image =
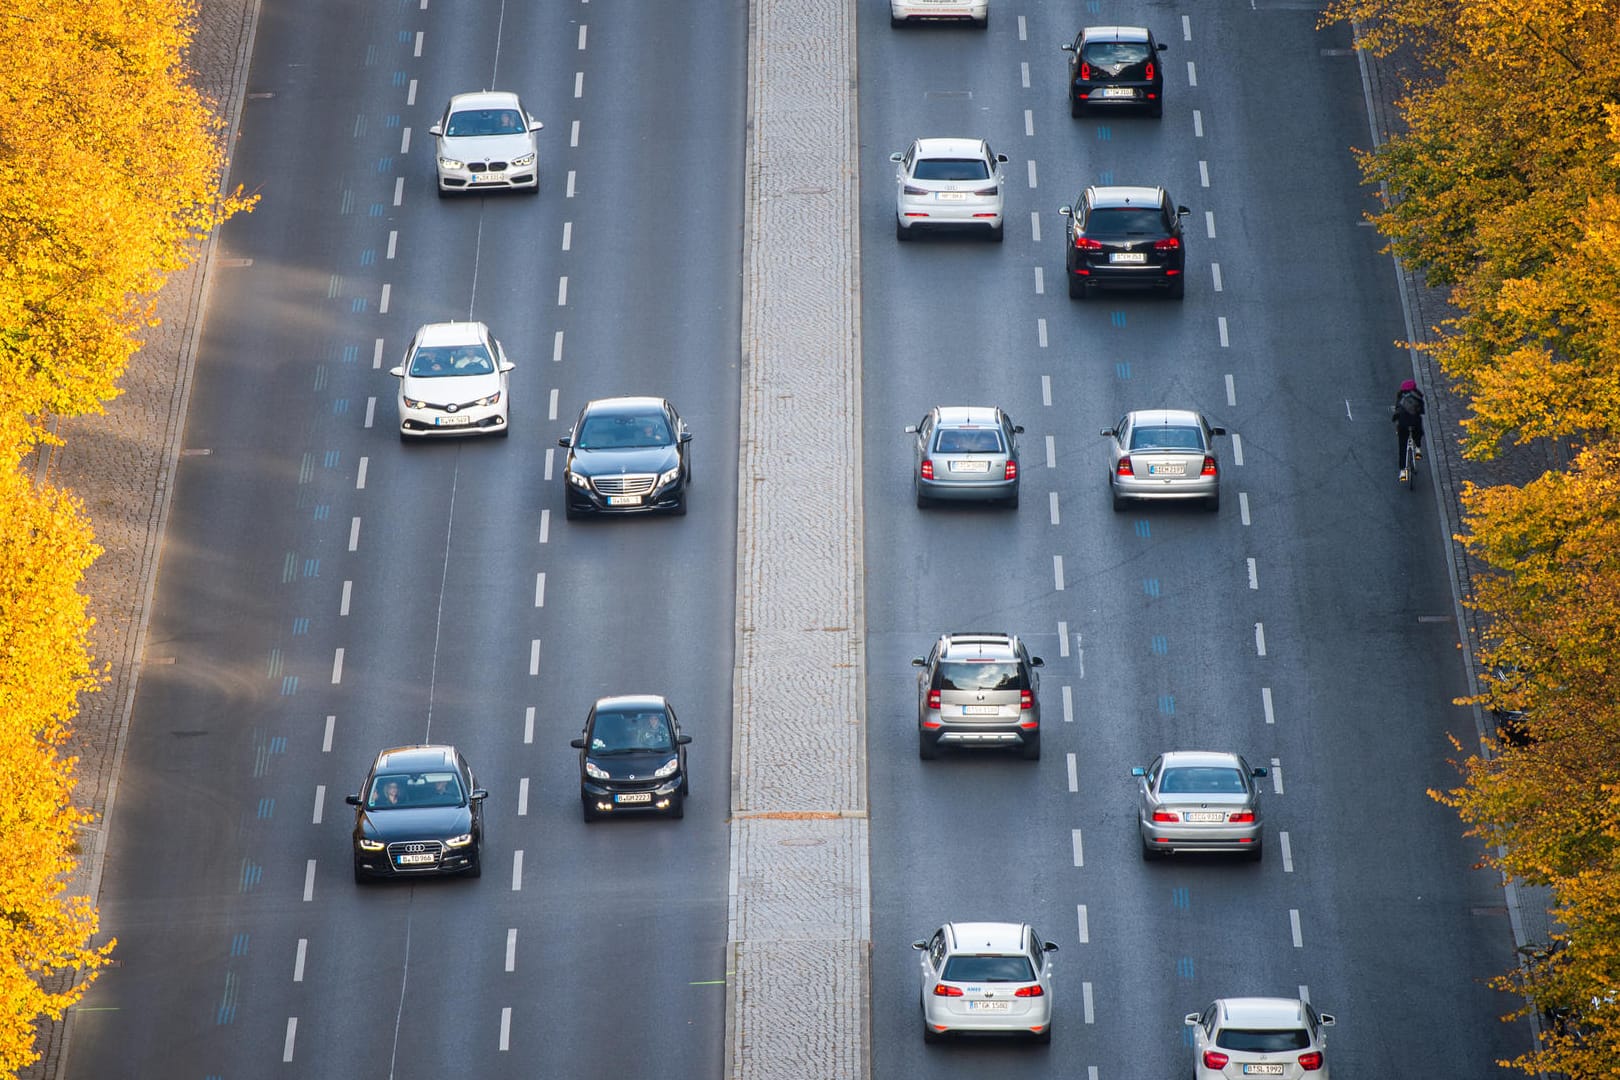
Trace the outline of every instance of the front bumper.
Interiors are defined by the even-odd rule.
[[[589,809],[599,814],[633,812],[659,813],[668,811],[680,797],[682,775],[678,773],[655,784],[642,782],[620,783],[610,781],[584,780],[581,785],[581,799]]]
[[[569,512],[577,514],[632,514],[676,510],[682,505],[685,493],[684,479],[680,477],[662,486],[655,486],[645,494],[633,496],[609,496],[599,493],[594,486],[581,488],[564,476],[566,504]],[[634,497],[638,501],[631,503],[610,501]]]
[[[374,852],[355,849],[354,854],[355,867],[359,871],[378,878],[401,878],[455,874],[461,873],[471,869],[478,854],[477,842],[464,847],[445,850],[436,862],[430,865],[404,866],[396,864],[389,849]]]
[[[475,172],[468,170],[438,170],[438,185],[441,191],[468,192],[509,189],[538,189],[539,179],[537,164],[496,172]]]
[[[411,409],[401,406],[399,428],[401,436],[420,437],[453,437],[504,432],[507,428],[507,412],[501,403],[493,406],[463,408],[454,413],[436,409]],[[453,417],[467,419],[446,421]]]

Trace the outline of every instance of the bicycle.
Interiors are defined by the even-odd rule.
[[[1417,450],[1416,443],[1411,430],[1408,430],[1405,446],[1402,482],[1409,491],[1415,491],[1415,480],[1417,472]]]

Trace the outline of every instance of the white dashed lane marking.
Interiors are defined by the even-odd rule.
[[[346,580],[343,584],[340,605],[340,617],[349,615],[352,590],[352,580]]]
[[[308,938],[299,938],[296,948],[293,981],[297,983],[303,981],[306,957]]]
[[[1082,831],[1079,829],[1072,829],[1071,836],[1073,865],[1076,867],[1083,867]]]
[[[1077,906],[1078,932],[1078,940],[1083,944],[1089,943],[1089,925],[1087,905],[1082,904]]]
[[[1272,693],[1270,687],[1261,687],[1261,693],[1263,710],[1266,724],[1271,725],[1275,723],[1275,719],[1273,705]]]

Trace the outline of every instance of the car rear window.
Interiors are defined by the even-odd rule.
[[[1166,231],[1162,212],[1156,207],[1103,207],[1093,209],[1086,220],[1084,232],[1087,236],[1095,238],[1124,237],[1146,235],[1163,235]]]
[[[1082,58],[1091,64],[1112,68],[1141,63],[1150,58],[1151,52],[1145,42],[1098,42],[1089,42],[1083,47]]]
[[[1153,449],[1176,449],[1200,451],[1204,447],[1199,429],[1191,427],[1147,426],[1134,428],[1131,433],[1130,450]]]
[[[476,137],[523,133],[527,128],[520,113],[513,109],[482,109],[478,110],[465,110],[452,113],[444,129],[446,137]]]
[[[1224,1049],[1245,1052],[1265,1053],[1282,1052],[1306,1049],[1310,1046],[1310,1039],[1307,1031],[1302,1028],[1279,1030],[1259,1030],[1235,1028],[1226,1028],[1219,1032],[1216,1039],[1216,1045]]]
[[[1159,788],[1161,793],[1244,793],[1246,789],[1242,775],[1238,770],[1224,767],[1185,767],[1164,770]]]
[[[947,960],[942,976],[943,981],[976,983],[1033,982],[1035,978],[1031,963],[1026,955],[1021,954],[1008,956],[954,955]]]
[[[1004,661],[970,661],[942,661],[939,670],[939,688],[943,690],[1021,690],[1028,689],[1017,663]]]
[[[941,453],[994,453],[1002,450],[1002,441],[999,431],[993,428],[977,429],[960,429],[946,428],[939,431],[934,450]]]
[[[990,174],[987,162],[981,158],[964,159],[922,158],[916,161],[913,172],[914,179],[950,181],[988,179]]]

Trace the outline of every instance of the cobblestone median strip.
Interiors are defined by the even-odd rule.
[[[854,0],[751,0],[748,62],[750,127],[747,141],[738,546],[726,1053],[726,1076],[738,1080],[864,1079],[868,1074],[869,923],[864,720],[864,617],[861,584],[861,507],[858,198]]]

